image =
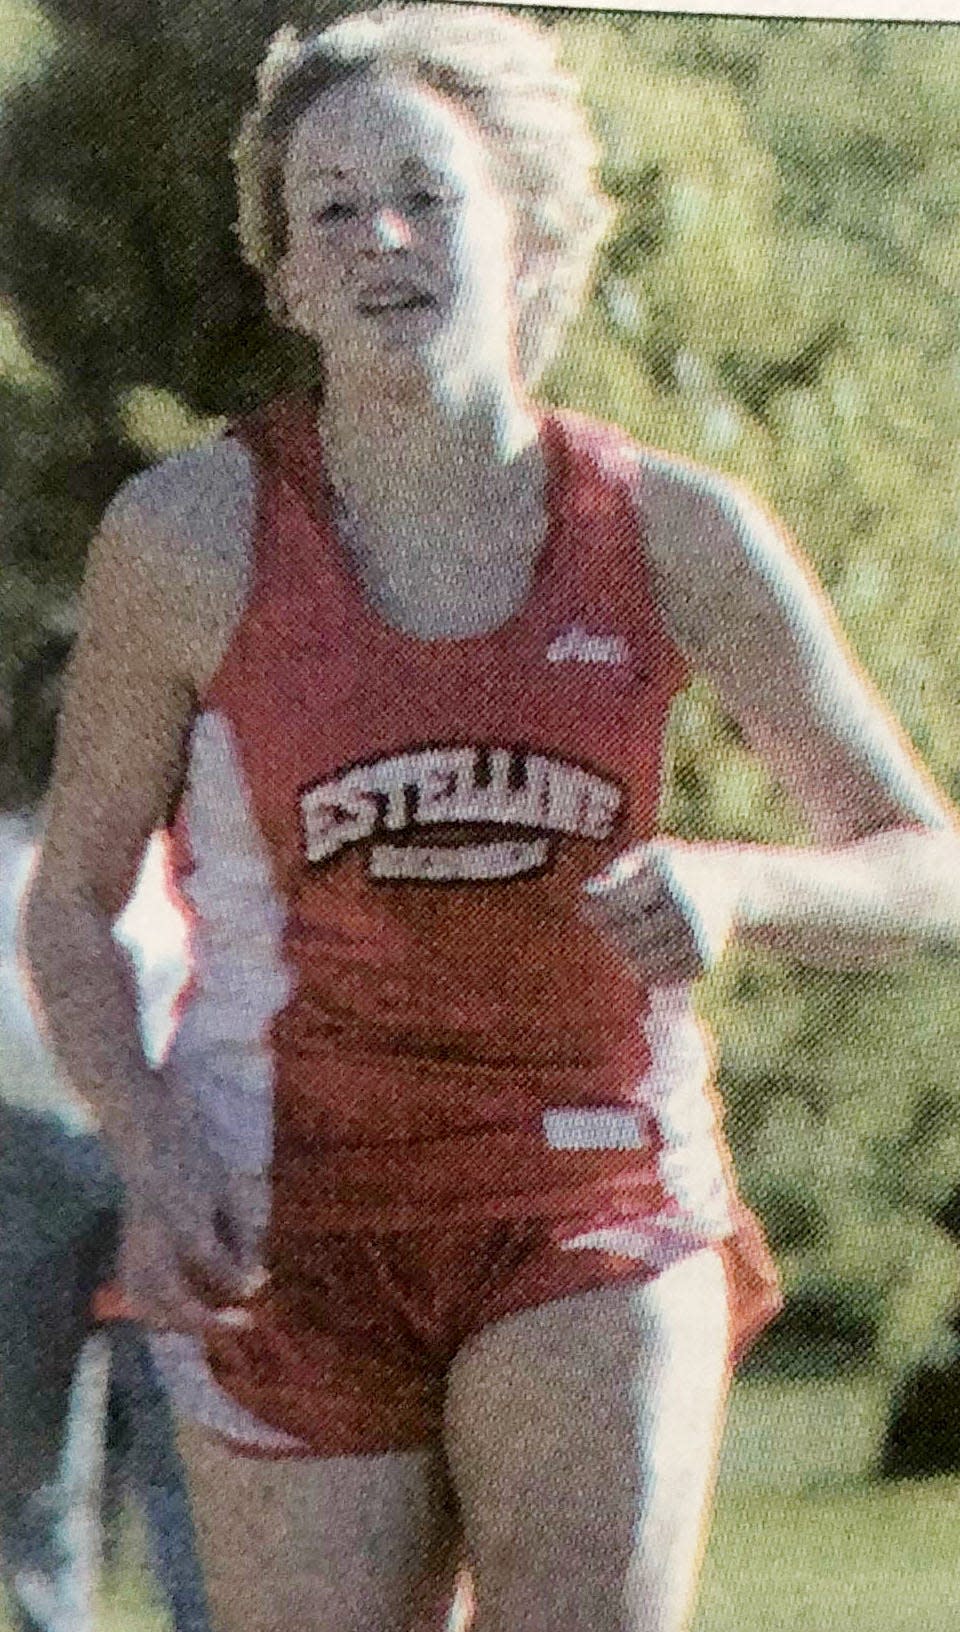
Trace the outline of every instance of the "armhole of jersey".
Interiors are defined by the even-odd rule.
[[[617,457],[622,463],[622,493],[630,518],[630,535],[634,542],[637,577],[637,593],[643,621],[649,628],[655,631],[671,670],[671,688],[675,693],[684,689],[691,680],[693,671],[691,661],[670,632],[658,604],[654,590],[643,502],[644,478],[644,447],[622,432]]]
[[[194,690],[191,711],[183,733],[181,759],[178,777],[168,799],[164,816],[163,829],[169,832],[174,826],[187,783],[189,770],[191,742],[196,720],[203,706],[196,691]],[[228,646],[232,644],[232,636]]]
[[[240,631],[261,591],[268,552],[275,522],[277,472],[269,454],[269,443],[260,428],[263,418],[262,414],[236,419],[228,424],[223,436],[239,441],[247,451],[252,466],[253,494],[249,548],[247,587],[245,598],[216,667],[205,685],[195,693],[190,727],[208,706],[208,700],[235,648]]]
[[[250,545],[248,594],[245,602],[248,608],[260,586],[267,544],[275,518],[275,492],[278,475],[276,460],[272,455],[270,444],[270,423],[265,413],[261,412],[235,419],[228,425],[224,435],[242,445],[250,459],[253,485],[253,498]]]
[[[306,407],[306,398],[291,395],[277,398],[247,415],[238,417],[228,424],[225,435],[241,442],[251,459],[254,487],[249,593],[247,599],[248,609],[258,593],[269,561],[276,546],[281,482],[286,482],[311,511],[307,482],[299,480],[298,461]]]

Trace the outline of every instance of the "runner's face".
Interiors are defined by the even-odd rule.
[[[435,93],[394,76],[367,74],[326,91],[297,121],[289,145],[283,185],[288,227],[287,249],[278,272],[287,307],[295,324],[321,347],[330,380],[368,373],[384,384],[384,370],[476,378],[512,368],[513,267],[511,211],[492,179],[486,147],[467,117]]]

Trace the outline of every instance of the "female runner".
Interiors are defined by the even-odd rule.
[[[507,13],[428,5],[368,11],[303,41],[288,28],[273,43],[237,147],[241,242],[275,314],[316,346],[317,392],[275,401],[212,444],[161,463],[124,487],[107,511],[90,562],[41,860],[26,919],[28,953],[54,1042],[112,1141],[130,1196],[122,1289],[149,1325],[181,1412],[181,1436],[218,1632],[385,1632],[444,1623],[464,1563],[479,1632],[678,1632],[690,1616],[731,1366],[779,1305],[762,1232],[737,1198],[690,989],[734,939],[822,964],[876,960],[960,934],[960,872],[955,821],[854,663],[817,588],[780,528],[739,488],[584,417],[541,409],[531,393],[581,298],[608,215],[582,110],[547,37]],[[663,733],[671,701],[695,667],[707,676],[748,739],[803,808],[816,842],[810,849],[677,842],[657,832]],[[164,1065],[149,1069],[111,932],[154,829],[170,830],[171,879],[191,923],[193,968]]]

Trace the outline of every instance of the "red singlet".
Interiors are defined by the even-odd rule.
[[[485,636],[427,641],[396,632],[371,610],[329,521],[321,450],[309,401],[285,400],[235,427],[258,461],[258,508],[251,593],[224,659],[198,707],[171,848],[172,882],[191,920],[192,970],[167,1065],[194,1090],[219,1150],[238,1171],[271,1172],[268,1261],[288,1315],[332,1235],[375,1238],[413,1230],[426,1242],[534,1221],[574,1259],[612,1262],[640,1277],[705,1244],[718,1243],[729,1264],[737,1355],[780,1306],[775,1274],[759,1226],[737,1197],[719,1124],[710,1048],[686,987],[644,989],[577,909],[582,885],[627,847],[655,836],[667,713],[688,669],[661,626],[648,587],[636,500],[638,450],[622,432],[571,413],[545,412],[540,422],[547,473],[547,534],[526,605],[504,625]],[[209,1355],[224,1386],[282,1427],[298,1419],[226,1353]]]

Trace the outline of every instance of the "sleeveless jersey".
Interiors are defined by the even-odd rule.
[[[232,428],[256,456],[258,502],[249,600],[192,723],[184,786],[170,834],[171,883],[189,921],[192,969],[166,1063],[194,1092],[218,1149],[236,1171],[269,1171],[273,1250],[300,1254],[321,1231],[384,1231],[523,1216],[581,1221],[583,1245],[638,1238],[653,1259],[729,1233],[733,1187],[711,1082],[711,1054],[687,987],[644,988],[579,909],[583,884],[626,848],[656,836],[667,714],[688,670],[658,620],[644,565],[638,449],[621,431],[569,412],[544,412],[538,420],[546,471],[546,535],[526,604],[504,625],[481,637],[421,640],[398,632],[371,610],[333,525],[311,402],[285,398]]]

